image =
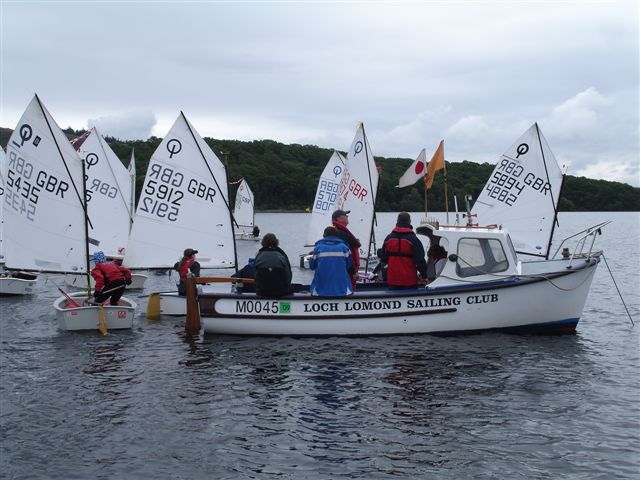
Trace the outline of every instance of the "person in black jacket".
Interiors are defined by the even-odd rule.
[[[262,247],[255,257],[256,287],[257,296],[276,298],[292,293],[292,288],[291,284],[292,276],[290,262],[285,252],[278,247],[279,242],[274,233],[267,233],[263,238],[261,243]]]

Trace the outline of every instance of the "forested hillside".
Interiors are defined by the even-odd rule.
[[[223,163],[227,163],[229,180],[234,181],[244,177],[250,185],[254,193],[257,210],[303,210],[311,208],[320,174],[332,154],[332,150],[309,145],[284,144],[270,140],[253,141],[221,140],[204,138]],[[640,211],[640,189],[623,183],[567,175],[560,204],[560,211]],[[381,169],[379,191],[376,204],[377,211],[420,211],[424,209],[423,188],[421,182],[402,189],[394,188],[398,180],[414,159],[376,157],[376,162]],[[453,195],[457,196],[459,208],[464,209],[464,194],[470,194],[475,200],[495,167],[493,163],[462,162],[446,162],[449,199],[449,209],[453,211]],[[141,189],[149,159],[161,141],[157,136],[144,141],[121,141],[111,138],[106,139],[119,158],[127,165],[131,156],[131,150],[135,149],[137,175],[137,192]],[[428,195],[429,211],[445,211],[443,174],[440,170]],[[0,133],[0,142],[5,149],[11,133],[11,129],[1,128]],[[67,129],[66,132],[70,138],[84,132]],[[499,154],[487,161],[495,162]]]

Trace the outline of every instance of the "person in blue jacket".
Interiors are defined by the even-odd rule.
[[[340,237],[338,231],[335,227],[331,226],[324,229],[323,238],[315,243],[314,251],[309,262],[310,269],[315,271],[310,290],[312,295],[319,296],[342,296],[351,295],[353,291],[351,280],[351,272],[353,272],[353,264],[349,247]]]

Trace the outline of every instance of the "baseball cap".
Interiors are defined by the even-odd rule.
[[[333,212],[332,216],[332,220],[334,220],[343,215],[348,215],[350,212],[351,211],[337,210]]]
[[[184,250],[184,257],[190,257],[194,254],[197,254],[198,252],[199,251],[191,248],[188,248]]]

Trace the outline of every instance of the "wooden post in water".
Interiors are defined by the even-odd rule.
[[[199,332],[201,327],[199,307],[197,296],[197,291],[195,277],[188,275],[185,283],[186,295],[186,300],[187,312],[185,326],[185,333],[192,335],[197,335]]]

